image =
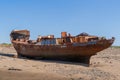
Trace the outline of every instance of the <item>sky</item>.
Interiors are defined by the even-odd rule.
[[[116,39],[113,45],[118,46],[120,46],[120,0],[0,0],[0,43],[11,43],[10,40],[10,32],[15,29],[19,30],[24,29],[30,30],[30,35],[31,33],[30,39],[31,39],[35,40],[38,36],[39,35],[43,35],[43,36],[51,34],[54,34],[56,38],[57,37],[60,37],[62,31],[66,31],[67,32],[72,34],[70,35],[76,35],[80,33],[85,32],[89,34],[99,36],[103,36],[107,38],[115,37]]]

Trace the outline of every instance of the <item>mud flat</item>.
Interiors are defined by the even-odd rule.
[[[16,58],[16,52],[12,46],[0,46],[0,80],[119,80],[120,78],[120,48],[116,48],[112,47],[100,52],[96,55],[91,58],[90,64],[89,68],[87,65],[79,63],[80,62],[70,62],[64,61],[46,60],[38,60],[28,59],[23,57],[19,58]]]

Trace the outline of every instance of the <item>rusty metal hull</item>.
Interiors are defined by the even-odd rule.
[[[29,40],[30,34],[31,33],[27,30],[13,30],[10,35],[11,37],[11,41],[19,56],[20,55],[28,57],[41,57],[49,59],[68,59],[73,61],[77,61],[76,60],[80,62],[89,64],[90,60],[90,57],[98,52],[103,50],[111,46],[114,41],[115,38],[113,36],[112,39],[107,39],[103,37],[92,36],[86,33],[82,33],[76,36],[71,36],[71,34],[67,35],[67,32],[61,32],[61,38],[54,38],[54,35],[42,36],[38,36],[37,40]]]
[[[26,42],[14,41],[14,40],[12,41],[13,45],[16,50],[19,56],[20,55],[30,57],[40,57],[54,59],[66,59],[77,60],[83,63],[85,63],[89,64],[90,58],[91,56],[96,54],[96,53],[105,49],[111,46],[114,40],[112,39],[108,39],[110,40],[101,40],[99,41],[95,44],[84,44],[86,45],[82,44],[82,45],[80,44],[76,46],[72,45],[65,45],[67,46],[61,45],[40,45],[30,44]]]

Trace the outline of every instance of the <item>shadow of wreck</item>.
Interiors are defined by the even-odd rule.
[[[75,60],[70,61],[72,60],[69,60],[65,59],[67,60],[57,59],[52,59],[42,58],[38,57],[40,58],[34,58],[22,56],[18,56],[14,54],[10,53],[6,53],[0,52],[0,56],[3,56],[12,58],[25,59],[37,61],[41,61],[47,63],[57,63],[66,64],[75,65],[79,65],[88,67],[90,65],[88,64],[81,63],[78,61],[73,61]]]
[[[12,54],[6,53],[0,52],[0,56],[12,57],[12,58],[16,55]]]

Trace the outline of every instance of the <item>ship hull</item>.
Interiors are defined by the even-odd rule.
[[[94,55],[98,52],[103,50],[111,46],[114,40],[112,39],[108,39],[110,40],[103,40],[96,42],[98,43],[92,44],[79,44],[75,45],[77,44],[72,45],[74,44],[64,45],[41,45],[29,44],[25,42],[16,41],[12,41],[13,45],[16,50],[18,54],[18,55],[22,55],[23,56],[35,58],[36,57],[40,57],[50,59],[56,59],[67,60],[78,61],[82,63],[86,63],[88,64],[90,63],[90,59],[92,55]]]

